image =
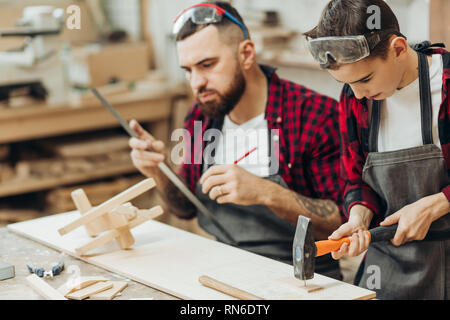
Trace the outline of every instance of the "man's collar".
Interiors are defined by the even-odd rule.
[[[268,94],[265,115],[265,119],[270,123],[281,123],[283,115],[282,114],[282,108],[283,104],[282,99],[283,94],[282,91],[282,87],[279,83],[279,79],[276,73],[276,68],[269,66],[260,64],[259,66],[268,79]]]
[[[259,64],[260,67],[263,72],[267,78],[269,83],[270,84],[272,77],[275,74],[276,68],[269,66],[261,64]]]

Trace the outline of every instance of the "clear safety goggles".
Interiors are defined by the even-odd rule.
[[[239,26],[242,30],[244,34],[244,39],[247,40],[247,32],[245,26],[241,23],[233,16],[223,9],[213,4],[208,4],[204,3],[191,6],[187,8],[180,12],[174,20],[173,28],[172,32],[176,35],[190,18],[192,22],[199,25],[204,24],[211,24],[218,23],[222,20],[224,16],[226,17]]]
[[[391,30],[382,30],[365,35],[351,36],[342,36],[324,37],[312,39],[307,39],[308,47],[314,59],[319,63],[322,68],[326,68],[335,63],[340,64],[344,64],[353,63],[363,59],[369,56],[374,48],[388,35],[392,34],[396,34],[403,37],[399,32]]]

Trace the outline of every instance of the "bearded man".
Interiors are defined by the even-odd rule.
[[[179,173],[186,183],[213,215],[220,228],[192,205],[189,201],[158,169],[158,163],[167,157],[164,142],[155,139],[134,120],[130,124],[140,137],[130,139],[131,154],[134,165],[145,175],[156,179],[157,185],[171,212],[181,218],[188,219],[197,216],[199,225],[219,241],[292,265],[292,245],[298,216],[302,215],[311,219],[316,240],[325,239],[343,223],[341,191],[344,183],[339,179],[339,144],[337,102],[305,87],[279,78],[273,68],[255,62],[255,46],[239,13],[226,2],[209,2],[195,5],[182,11],[174,23],[180,67],[184,70],[196,100],[185,121],[185,157]],[[316,259],[316,272],[341,280],[338,263],[327,255]]]

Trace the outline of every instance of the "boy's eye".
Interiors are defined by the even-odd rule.
[[[362,83],[368,83],[371,79],[372,78],[363,80],[359,81]]]

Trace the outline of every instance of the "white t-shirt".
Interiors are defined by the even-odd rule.
[[[222,134],[218,140],[214,159],[215,165],[226,164],[232,164],[236,160],[243,156],[249,151],[256,147],[258,148],[236,164],[255,175],[261,177],[267,177],[269,174],[269,161],[268,157],[269,153],[268,144],[268,124],[263,113],[240,125],[236,124],[227,116],[225,116],[222,130]],[[207,166],[203,166],[204,172]]]
[[[381,105],[380,126],[378,141],[378,152],[399,150],[423,145],[421,127],[420,94],[419,79],[417,79],[406,87],[396,91],[394,95],[386,99]],[[432,56],[432,62],[429,70],[430,76],[430,84],[432,100],[432,127],[433,143],[439,147],[441,147],[438,134],[438,115],[440,106],[442,102],[442,90],[443,62],[440,54],[436,54]]]

